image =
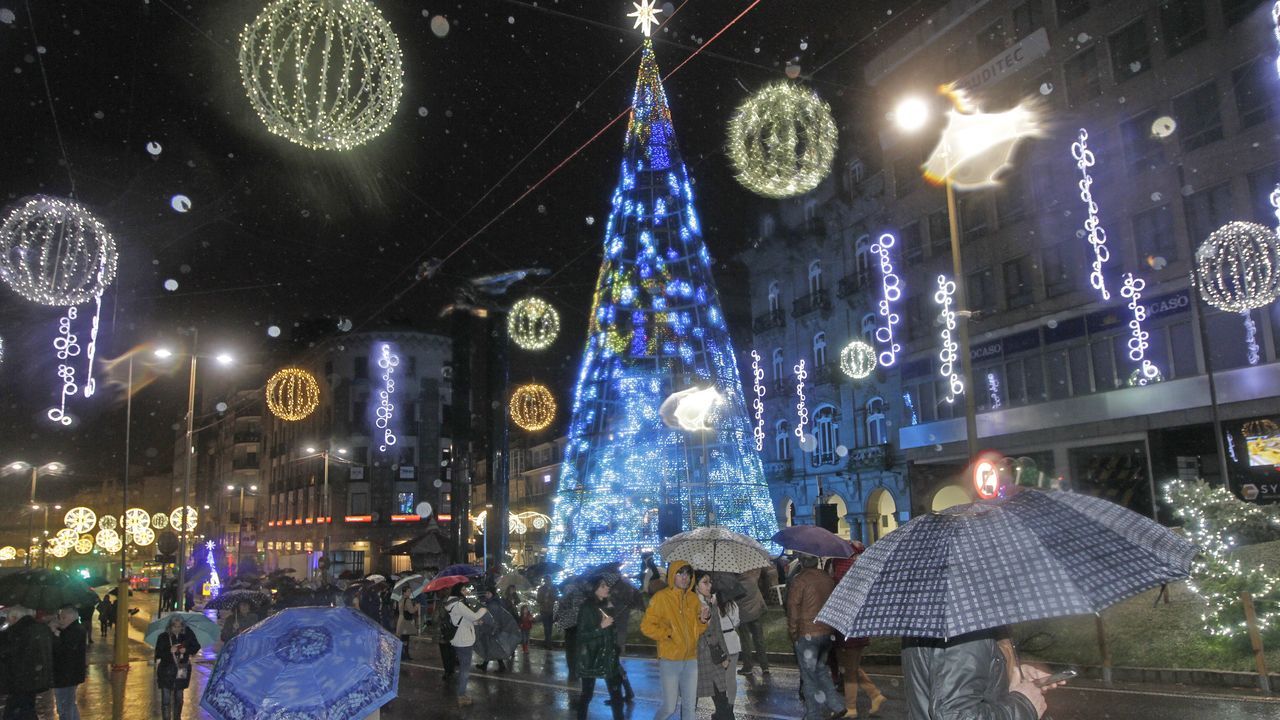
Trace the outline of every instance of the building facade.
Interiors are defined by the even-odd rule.
[[[957,82],[984,111],[999,111],[1032,99],[1042,117],[1042,137],[1023,143],[996,189],[958,193],[958,222],[971,322],[973,378],[980,446],[1029,460],[1040,472],[1148,515],[1160,515],[1158,483],[1178,476],[1223,481],[1213,426],[1210,374],[1223,426],[1230,484],[1248,498],[1278,498],[1274,463],[1249,451],[1268,443],[1280,377],[1276,343],[1280,315],[1273,306],[1242,315],[1217,311],[1200,301],[1189,280],[1196,250],[1213,231],[1233,219],[1276,225],[1268,198],[1280,177],[1274,40],[1268,4],[1247,0],[1142,0],[1130,4],[1088,0],[954,0],[869,62],[865,76],[885,113],[907,94],[928,97],[942,83]],[[950,383],[940,376],[937,277],[953,273],[945,192],[923,181],[919,167],[938,139],[939,123],[913,136],[886,125],[879,134],[886,188],[884,219],[902,238],[904,357],[899,369],[903,391],[914,409],[896,435],[910,467],[916,513],[967,499],[963,398],[947,401]],[[1133,313],[1121,291],[1124,272],[1143,282],[1145,356],[1159,371],[1145,386],[1130,342]],[[1089,172],[1110,259],[1098,267],[1111,299],[1104,299],[1090,279],[1096,257],[1084,225],[1089,213],[1081,195],[1082,172]],[[1081,168],[1072,147],[1084,129],[1095,164]]]

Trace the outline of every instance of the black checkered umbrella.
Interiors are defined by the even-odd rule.
[[[1187,577],[1196,547],[1161,525],[1108,501],[1071,493],[1024,490],[1001,502],[964,505],[917,517],[870,546],[840,583],[816,618],[847,637],[894,636],[950,638],[993,627],[1044,618],[1094,613],[1151,587]]]

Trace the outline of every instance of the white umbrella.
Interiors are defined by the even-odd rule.
[[[747,536],[717,526],[697,528],[671,537],[658,548],[660,554],[667,563],[680,559],[689,562],[696,570],[741,573],[754,569],[768,567],[771,562],[767,549],[757,541]]]
[[[424,577],[419,574],[411,574],[405,576],[396,582],[392,590],[391,597],[397,601],[401,600],[405,592],[409,592],[410,597],[415,597],[424,583]]]

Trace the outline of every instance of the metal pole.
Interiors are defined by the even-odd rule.
[[[1215,375],[1212,366],[1209,339],[1203,305],[1199,294],[1194,285],[1190,290],[1196,294],[1196,316],[1209,392],[1213,430],[1215,437],[1222,486],[1231,491],[1231,486],[1228,461],[1216,390]]]
[[[122,543],[120,559],[120,575],[117,586],[116,631],[112,670],[119,672],[127,672],[129,668],[128,650],[129,598],[129,585],[127,573],[127,543]],[[133,356],[130,352],[128,371],[128,376],[126,400],[126,439],[124,453],[125,464],[122,489],[122,518],[127,513],[129,492],[129,471],[131,436],[131,416],[133,369]]]
[[[946,182],[946,193],[954,279],[956,286],[956,299],[959,310],[958,319],[959,350],[964,384],[966,437],[968,462],[972,463],[978,454],[978,439],[976,423],[976,398],[973,378],[969,331],[969,309],[960,246],[960,231],[953,182],[948,178]]]
[[[181,515],[182,525],[179,529],[180,546],[177,561],[178,584],[176,601],[180,609],[185,609],[186,571],[189,496],[192,467],[194,410],[197,361],[195,339],[193,338],[188,394],[188,406],[185,450],[186,456],[186,463],[182,497],[182,511]]]
[[[325,588],[329,583],[329,574],[332,562],[330,555],[330,542],[331,516],[329,512],[330,499],[329,494],[329,452],[327,448],[323,454],[323,478],[322,509],[325,525],[322,549],[322,555],[324,562],[322,569],[322,578]]]

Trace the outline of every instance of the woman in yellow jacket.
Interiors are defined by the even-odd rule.
[[[692,591],[693,568],[685,561],[673,561],[667,570],[667,586],[653,596],[641,624],[643,634],[656,642],[662,691],[662,703],[655,715],[655,720],[668,720],[679,706],[683,720],[694,720],[696,707],[698,674],[697,661],[698,639],[706,629],[710,618],[710,612]]]

